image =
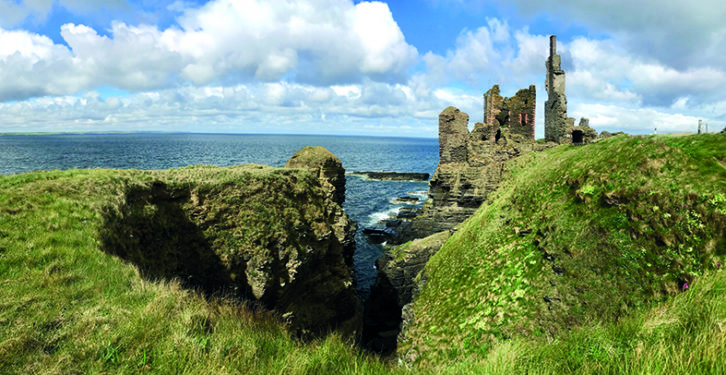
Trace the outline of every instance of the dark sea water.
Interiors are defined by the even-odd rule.
[[[339,157],[348,172],[376,170],[403,172],[425,172],[433,175],[438,162],[438,141],[434,139],[327,136],[193,134],[140,134],[25,135],[0,135],[0,174],[10,174],[41,170],[84,168],[151,169],[166,169],[201,164],[224,166],[253,163],[281,166],[297,151],[305,146],[323,146]],[[393,198],[410,195],[425,199],[427,188],[427,182],[370,181],[354,176],[347,176],[345,211],[359,224],[355,265],[359,288],[363,294],[375,281],[376,274],[374,262],[382,253],[381,246],[369,244],[361,233],[362,229],[396,212],[403,205],[390,203]]]

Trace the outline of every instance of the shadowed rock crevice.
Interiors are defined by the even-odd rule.
[[[171,190],[161,180],[146,186],[133,186],[128,188],[120,205],[116,208],[106,208],[101,233],[101,250],[137,265],[142,276],[150,280],[163,279],[178,279],[184,287],[199,289],[209,295],[231,292],[244,297],[252,294],[248,284],[233,280],[233,273],[225,267],[201,228],[194,223],[182,206],[190,204],[190,191],[182,189]]]
[[[421,285],[419,278],[427,262],[443,245],[451,235],[451,231],[444,231],[422,239],[418,239],[401,246],[379,258],[376,263],[378,271],[376,282],[372,289],[370,298],[366,301],[363,337],[363,344],[366,349],[385,355],[390,355],[396,351],[399,334],[404,323],[403,313],[407,305],[412,303]]]

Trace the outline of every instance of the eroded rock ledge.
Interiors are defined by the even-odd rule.
[[[355,245],[354,236],[356,225],[343,211],[340,190],[345,185],[344,170],[338,159],[324,148],[302,149],[288,164],[289,168],[276,168],[258,165],[250,165],[226,168],[200,167],[154,172],[152,181],[146,184],[124,184],[118,201],[104,209],[104,225],[100,234],[103,250],[136,264],[145,276],[151,278],[177,278],[189,287],[201,288],[209,294],[221,294],[251,300],[276,311],[289,322],[291,331],[302,337],[311,337],[334,328],[346,335],[359,334],[362,320],[360,302],[355,293],[355,278],[350,264]]]
[[[398,247],[392,252],[388,252],[376,261],[376,266],[379,271],[376,283],[371,290],[371,295],[366,304],[363,341],[368,348],[376,352],[386,355],[390,354],[397,348],[397,339],[402,322],[402,312],[405,307],[412,302],[420,285],[416,280],[417,276],[422,272],[427,262],[443,245],[450,236],[450,231],[444,231],[422,239],[418,239]]]
[[[356,176],[361,176],[369,180],[394,181],[427,181],[430,177],[429,173],[407,172],[378,171],[356,171],[349,174]]]

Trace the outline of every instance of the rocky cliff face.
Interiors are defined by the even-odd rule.
[[[345,176],[340,161],[326,150],[312,155],[303,150],[308,157],[298,164],[300,157],[288,163],[301,169],[285,169],[254,165],[225,168],[202,167],[169,171],[154,172],[154,183],[126,185],[118,204],[106,208],[104,215],[104,228],[101,233],[102,249],[138,265],[140,270],[151,278],[176,278],[195,288],[202,288],[210,294],[220,293],[258,302],[267,308],[276,310],[289,324],[291,331],[302,337],[310,337],[332,328],[348,335],[359,334],[362,320],[360,302],[355,293],[354,273],[348,263],[354,251],[354,236],[356,225],[343,211],[338,201],[339,176]]]
[[[325,148],[318,146],[306,146],[294,154],[285,165],[285,168],[295,168],[308,170],[320,179],[321,184],[328,193],[330,198],[341,207],[345,200],[346,182],[345,171],[340,160],[333,154]]]
[[[328,208],[336,216],[335,234],[343,246],[343,255],[348,267],[353,268],[353,257],[355,250],[355,236],[357,224],[348,218],[341,207],[345,200],[346,182],[345,171],[340,160],[328,150],[319,146],[307,146],[294,154],[283,167],[290,169],[302,169],[310,171],[313,175],[318,177],[329,201]]]

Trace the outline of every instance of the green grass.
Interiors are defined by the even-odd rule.
[[[723,297],[726,292],[726,273],[720,270],[707,272],[696,280],[688,292],[682,293],[663,303],[650,306],[627,316],[616,323],[591,322],[559,336],[555,339],[541,337],[527,338],[520,337],[498,342],[492,345],[486,353],[479,355],[471,353],[465,358],[445,367],[434,364],[425,365],[441,373],[462,374],[494,373],[501,374],[718,374],[726,372],[726,301]]]
[[[182,288],[179,279],[142,277],[144,270],[102,251],[108,212],[123,206],[125,190],[161,180],[166,181],[170,190],[192,184],[202,191],[223,187],[257,189],[256,184],[281,180],[288,183],[291,176],[302,179],[298,187],[305,190],[307,174],[256,166],[230,168],[195,167],[165,172],[89,170],[53,171],[0,177],[0,373],[17,374],[131,373],[190,374],[254,373],[259,374],[388,373],[388,365],[355,350],[352,343],[336,334],[306,343],[299,342],[290,335],[277,316],[221,297],[206,298],[195,290]],[[258,215],[258,223],[251,223],[248,229],[262,231],[268,224],[265,215]]]
[[[257,166],[225,168],[194,167],[168,171],[69,170],[0,176],[0,374],[152,373],[159,374],[354,374],[423,373],[443,374],[520,373],[545,374],[580,373],[725,373],[726,275],[715,263],[724,264],[726,215],[726,135],[704,135],[696,137],[614,137],[586,147],[561,147],[523,157],[511,163],[511,175],[485,205],[452,236],[427,266],[428,281],[414,305],[415,319],[402,346],[400,359],[386,362],[359,351],[352,342],[334,333],[304,343],[292,337],[278,315],[218,294],[201,293],[170,273],[153,274],[108,252],[109,239],[123,240],[126,227],[110,225],[120,216],[154,226],[153,218],[174,214],[174,206],[129,205],[129,190],[148,194],[155,182],[163,182],[170,197],[196,189],[210,199],[204,207],[221,217],[235,207],[254,207],[258,215],[239,214],[234,224],[268,242],[286,230],[275,216],[293,222],[314,214],[310,209],[268,211],[264,194],[257,201],[254,193],[284,183],[301,192],[314,188],[308,174]],[[208,226],[219,247],[231,246],[224,226]],[[247,200],[225,198],[228,188]],[[181,245],[188,237],[169,236]]]
[[[726,138],[722,134],[695,137],[614,137],[586,147],[560,147],[516,159],[511,165],[511,175],[484,206],[463,226],[426,265],[428,280],[414,306],[415,319],[399,352],[424,364],[488,355],[497,345],[518,338],[555,340],[570,330],[590,324],[609,324],[682,292],[684,284],[692,285],[700,274],[715,267],[716,262],[724,263],[726,218],[721,208],[726,187]]]

